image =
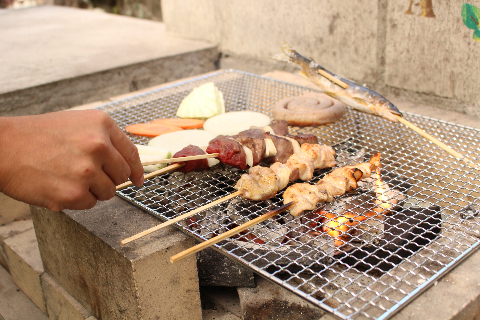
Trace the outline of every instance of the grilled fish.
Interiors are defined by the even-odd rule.
[[[340,77],[327,70],[312,60],[304,57],[291,47],[285,40],[281,47],[283,54],[276,55],[273,59],[297,64],[303,69],[300,73],[319,87],[321,91],[335,99],[340,101],[357,110],[368,113],[380,116],[394,122],[399,122],[395,115],[402,116],[401,112],[390,102],[379,94],[363,86],[361,86],[352,81]]]

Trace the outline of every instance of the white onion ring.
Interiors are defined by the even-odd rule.
[[[346,105],[338,100],[334,99],[327,95],[322,93],[307,92],[301,96],[284,98],[276,103],[273,109],[273,116],[275,120],[286,120],[289,125],[300,126],[309,126],[320,125],[334,122],[340,119],[344,114],[346,110]]]

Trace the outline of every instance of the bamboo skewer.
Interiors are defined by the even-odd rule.
[[[272,217],[286,210],[296,202],[293,201],[282,206],[264,214],[263,215],[245,223],[226,232],[219,235],[199,244],[170,257],[170,262],[173,263],[185,258],[195,253],[213,245],[223,240],[243,231]]]
[[[400,116],[396,115],[396,116],[399,121],[400,122],[416,132],[435,144],[455,157],[465,162],[470,166],[473,168],[480,169],[479,165],[475,164],[473,161],[454,150],[447,145],[438,140],[421,129],[417,127],[411,123]]]
[[[231,194],[209,203],[203,206],[188,212],[168,221],[146,230],[135,235],[125,239],[120,242],[123,245],[138,239],[156,231],[176,223],[184,219],[194,215],[198,213],[225,201],[229,200],[241,194],[242,193],[238,191]]]
[[[147,173],[144,177],[145,180],[158,175],[171,171],[175,170],[185,165],[184,163],[176,163],[148,174]],[[117,186],[116,185],[116,190],[119,190],[129,186],[133,184],[132,183],[131,181],[128,181],[124,183]]]
[[[344,82],[340,79],[321,69],[317,69],[318,73],[332,82],[338,85],[344,89],[346,89],[350,86]]]
[[[193,156],[180,157],[178,158],[162,159],[151,161],[142,162],[142,165],[146,166],[147,165],[152,165],[170,163],[184,162],[188,161],[197,160],[201,159],[214,158],[218,157],[219,153],[214,153],[210,154],[205,154]]]

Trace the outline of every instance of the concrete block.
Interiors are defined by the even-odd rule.
[[[194,240],[173,228],[166,228],[122,247],[119,241],[158,224],[159,220],[116,197],[108,201],[100,202],[92,210],[56,212],[37,207],[32,208],[33,218],[43,262],[47,273],[95,317],[101,319],[198,319],[202,317],[195,256],[176,264],[170,264],[169,257],[194,245]]]
[[[13,281],[11,277],[6,270],[0,267],[0,319],[11,320],[48,320],[48,316],[43,313],[18,287]]]
[[[237,320],[241,319],[241,309],[237,289],[228,287],[201,287],[201,291],[202,305],[204,320],[211,319],[207,317],[212,315],[212,319],[219,319],[223,315],[224,319],[233,319]]]
[[[268,319],[295,319],[299,320],[303,319],[307,320],[314,319],[320,319],[326,312],[276,284],[257,276],[256,281],[257,285],[256,288],[237,288],[240,300],[242,312],[242,319],[246,320],[253,319],[257,320]]]
[[[80,320],[91,319],[92,315],[77,301],[66,292],[62,287],[58,285],[52,277],[45,272],[42,276],[42,285],[49,317],[49,319],[56,320]]]
[[[314,58],[316,62],[328,69],[347,78],[360,79],[365,82],[373,82],[378,80],[377,41],[379,6],[378,1],[362,0],[345,3],[334,0],[304,1],[292,3],[288,0],[270,1],[256,1],[190,0],[186,1],[162,0],[163,20],[169,33],[182,37],[218,43],[220,51],[225,55],[234,55],[258,59],[271,66],[271,57],[280,52],[280,40],[285,39],[303,55]]]
[[[10,222],[17,220],[26,219],[31,216],[30,209],[29,205],[11,198],[0,192],[0,226],[4,225]]]
[[[7,260],[9,271],[14,282],[44,313],[47,313],[40,277],[44,272],[39,250],[36,239],[35,230],[30,227],[24,231],[9,237],[5,239],[3,245]],[[30,219],[29,223],[32,227],[32,222]]]
[[[222,254],[210,248],[208,248],[197,253],[197,264],[200,286],[217,286],[234,287],[238,286],[245,287],[255,287],[254,275],[253,271],[234,261],[228,258]]]
[[[216,47],[210,43],[169,37],[165,33],[165,27],[163,23],[86,10],[56,6],[42,6],[17,10],[4,11],[0,20],[0,35],[4,46],[0,52],[0,60],[10,62],[0,65],[0,115],[20,115],[41,113],[69,108],[174,80],[215,70],[218,53]]]
[[[23,220],[11,222],[6,225],[0,226],[0,264],[9,272],[8,258],[5,251],[5,240],[9,238],[13,237],[21,233],[29,230],[33,230],[33,223],[31,219],[27,220]]]
[[[480,91],[477,84],[480,80],[480,75],[477,71],[480,67],[479,43],[472,39],[473,31],[464,25],[461,14],[462,5],[466,1],[458,0],[453,0],[444,3],[432,2],[432,8],[434,16],[429,17],[421,16],[421,8],[414,6],[412,14],[407,14],[408,1],[389,1],[386,46],[386,85],[410,91],[455,100],[451,104],[450,109],[480,117]],[[457,102],[460,100],[470,103],[469,107]],[[478,2],[474,5],[479,6]]]

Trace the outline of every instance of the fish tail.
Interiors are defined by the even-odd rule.
[[[303,68],[308,67],[308,64],[312,61],[308,59],[307,59],[302,56],[290,45],[284,40],[282,40],[281,49],[283,53],[275,55],[274,58],[276,60],[288,62],[297,64]]]

